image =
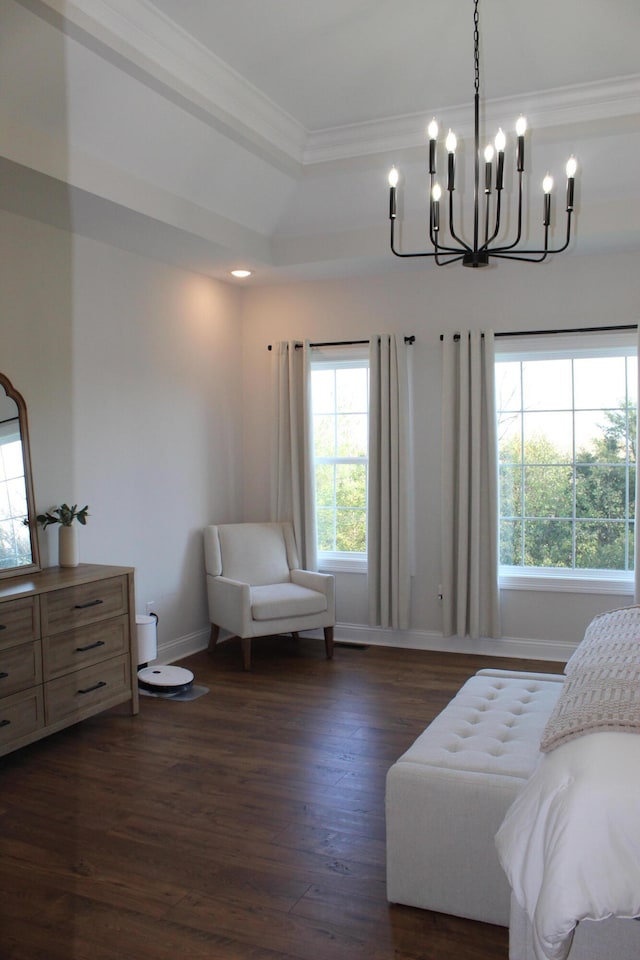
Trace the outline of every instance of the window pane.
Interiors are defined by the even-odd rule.
[[[525,413],[523,417],[525,463],[571,463],[573,459],[573,415],[569,413]]]
[[[335,550],[335,544],[334,521],[335,514],[333,509],[326,509],[318,507],[316,513],[317,535],[317,543],[319,551],[331,551]]]
[[[316,493],[316,502],[318,506],[328,506],[333,507],[335,499],[335,469],[333,464],[316,464],[315,479]]]
[[[583,568],[622,570],[626,569],[625,560],[626,523],[582,521],[576,525],[576,567]]]
[[[505,517],[522,516],[522,471],[519,465],[515,466],[510,466],[500,465],[499,471],[500,485],[500,510],[501,516]]]
[[[313,439],[314,453],[316,457],[330,457],[335,456],[335,417],[328,415],[322,415],[313,417]]]
[[[574,375],[575,409],[587,409],[601,407],[617,407],[624,398],[625,385],[626,357],[577,358],[574,362]]]
[[[521,521],[503,520],[500,523],[500,563],[511,566],[521,566],[523,563],[522,548],[522,536],[523,526]]]
[[[552,567],[572,567],[572,541],[573,523],[569,520],[525,520],[524,525],[525,549],[525,565],[529,566]]]
[[[522,363],[524,410],[571,410],[573,402],[572,391],[572,359],[552,359],[546,360],[526,361]]]
[[[520,361],[514,362],[499,362],[496,366],[496,404],[498,412],[507,411],[519,411],[521,407],[521,366]]]
[[[366,412],[368,408],[368,370],[364,367],[360,368],[336,369],[336,408],[338,412]]]
[[[326,413],[335,411],[335,373],[333,369],[314,369],[312,373],[311,381],[312,385],[312,408],[315,414]]]
[[[625,466],[582,465],[576,467],[576,516],[581,518],[626,519],[629,493],[627,487],[627,470]]]
[[[337,464],[336,469],[336,503],[338,507],[366,507],[366,469],[364,465],[344,464]]]
[[[571,466],[553,466],[542,465],[526,467],[524,471],[524,514],[528,517],[554,517],[571,518],[573,514],[573,472]]]
[[[506,463],[520,463],[522,455],[521,437],[522,423],[522,418],[520,414],[514,413],[504,413],[499,417],[497,432],[498,437],[499,457],[500,461]]]
[[[337,437],[337,445],[336,456],[341,457],[366,457],[368,442],[368,419],[366,415],[356,414],[338,415],[336,419]]]
[[[366,553],[366,511],[338,511],[336,517],[336,549],[340,551]]]

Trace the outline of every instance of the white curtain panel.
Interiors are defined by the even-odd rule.
[[[310,348],[308,344],[282,341],[275,345],[276,379],[275,456],[272,495],[271,520],[292,522],[302,568],[309,570],[317,570],[314,475],[312,450],[311,407]]]
[[[443,339],[442,452],[442,550],[443,632],[445,636],[500,637],[500,617],[498,575],[498,495],[494,355],[493,331],[460,331],[459,339],[450,334]]]
[[[405,630],[409,626],[411,573],[410,489],[411,479],[411,446],[410,442],[408,349],[403,337],[384,335],[370,338],[369,480],[368,495],[368,545],[367,552],[369,624]]]

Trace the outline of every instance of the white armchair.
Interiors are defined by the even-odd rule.
[[[296,637],[300,631],[323,627],[327,660],[333,656],[333,628],[335,620],[334,576],[301,570],[292,525],[286,522],[211,525],[205,528],[204,537],[209,615],[211,623],[210,650],[215,649],[221,626],[241,641],[244,670],[249,670],[251,663],[251,642],[253,638],[288,633]]]

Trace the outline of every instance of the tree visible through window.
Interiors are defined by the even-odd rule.
[[[368,359],[335,360],[319,359],[313,361],[311,374],[318,553],[320,558],[330,556],[362,558],[366,556],[367,540],[368,407],[369,385]]]
[[[631,571],[634,566],[634,514],[636,471],[637,360],[634,351],[621,349],[616,353],[610,349],[597,356],[574,350],[574,355],[499,356],[496,365],[496,394],[499,457],[500,561],[503,566],[584,570]]]

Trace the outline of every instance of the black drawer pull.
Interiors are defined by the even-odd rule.
[[[7,719],[4,719],[0,721],[0,727],[5,727],[11,724],[11,721]]]
[[[2,624],[0,624],[0,630],[3,630],[7,629],[6,625]]]
[[[0,675],[0,679],[3,679],[8,677],[10,675],[6,672],[1,670]]]
[[[101,599],[96,599],[84,603],[75,605],[75,609],[83,609],[99,605],[105,602]]]
[[[83,647],[77,647],[75,652],[85,652],[105,645],[105,641],[99,640]]]
[[[89,688],[83,689],[79,689],[77,692],[80,694],[86,694],[94,691],[102,687],[108,686],[105,681],[100,681]]]

